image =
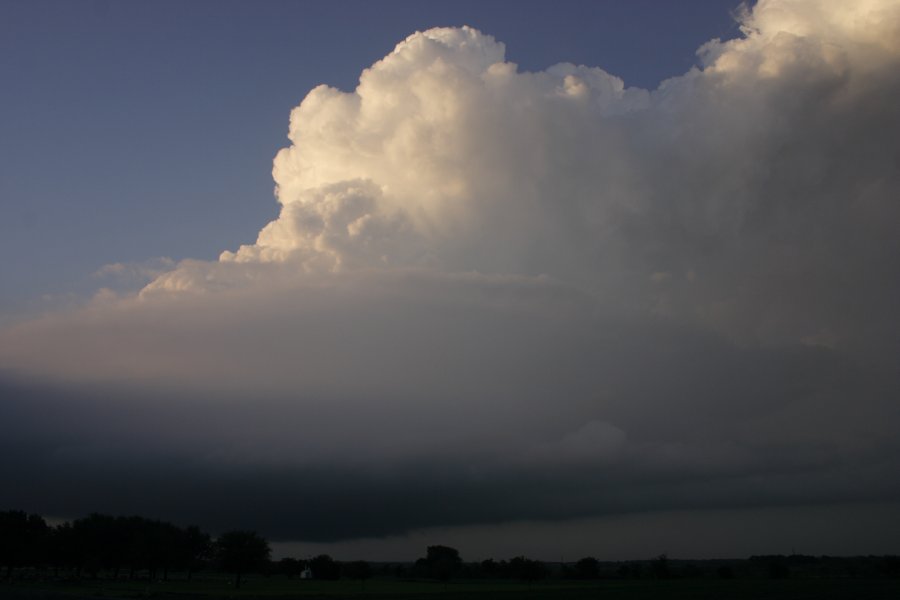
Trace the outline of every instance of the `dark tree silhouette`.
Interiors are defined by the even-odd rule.
[[[79,574],[83,571],[89,573],[91,577],[97,578],[101,569],[110,569],[117,570],[121,565],[124,555],[121,537],[117,535],[119,530],[114,517],[93,513],[87,517],[75,520],[72,524],[72,531],[76,552],[76,568]]]
[[[339,579],[341,572],[341,566],[330,556],[326,554],[322,554],[310,560],[309,566],[314,578],[319,579],[334,580]]]
[[[508,569],[511,576],[531,583],[545,577],[547,573],[545,566],[542,562],[535,560],[529,559],[523,556],[519,556],[510,560],[508,564]]]
[[[0,575],[5,566],[7,577],[19,566],[52,567],[54,576],[58,576],[60,569],[74,569],[76,577],[86,573],[95,578],[104,570],[117,580],[122,567],[130,569],[130,577],[134,578],[136,570],[146,569],[153,580],[160,571],[165,580],[170,568],[182,568],[190,572],[198,568],[210,556],[210,537],[195,527],[181,529],[172,524],[136,516],[116,517],[96,513],[52,528],[47,526],[42,517],[18,511],[0,512]]]
[[[77,553],[77,546],[74,533],[70,523],[63,523],[50,530],[47,552],[47,560],[53,569],[54,577],[57,577],[61,568],[71,568],[78,562]]]
[[[372,577],[372,569],[368,562],[364,561],[353,561],[355,562],[345,563],[343,567],[343,571],[346,576],[353,579],[357,579],[360,581],[360,585],[364,588],[365,581]]]
[[[43,554],[49,534],[49,530],[43,518],[38,515],[29,515],[22,511],[5,511],[0,513],[0,567],[6,566],[6,579],[12,579],[14,568],[30,565],[36,565],[43,561]]]
[[[188,526],[181,534],[181,538],[182,542],[181,546],[180,559],[181,564],[187,569],[188,580],[191,580],[193,573],[201,569],[212,556],[213,547],[210,535],[202,531],[196,526]]]
[[[426,557],[417,560],[416,565],[419,569],[424,571],[429,577],[443,581],[447,581],[461,569],[462,563],[458,550],[450,547],[439,545],[427,546]]]
[[[888,555],[883,558],[881,571],[887,575],[887,576],[896,578],[900,577],[900,556]]]
[[[480,565],[481,571],[483,576],[488,577],[494,577],[498,575],[499,569],[499,565],[494,559],[490,558],[482,561]]]
[[[235,573],[235,588],[240,589],[241,578],[244,573],[263,568],[267,565],[271,552],[268,542],[256,533],[251,531],[230,531],[221,535],[216,542],[216,554],[221,567],[228,572]]]
[[[734,571],[732,567],[728,565],[724,565],[716,568],[716,573],[719,578],[726,579],[734,579],[735,575]]]
[[[652,563],[652,569],[654,577],[661,579],[669,578],[671,576],[671,572],[669,564],[669,560],[666,554],[660,554]]]
[[[620,577],[625,578],[641,579],[643,575],[643,568],[641,563],[637,562],[632,562],[621,565],[617,571],[617,575]]]
[[[600,565],[598,559],[591,557],[584,557],[575,563],[575,576],[580,579],[597,579],[600,575]]]
[[[129,578],[134,578],[136,570],[147,569],[150,580],[156,579],[161,571],[163,580],[167,579],[169,569],[173,567],[186,567],[185,532],[172,524],[136,516],[111,518],[101,515],[92,515],[87,524],[76,521],[75,526],[88,531],[90,540],[88,546],[92,548],[98,535],[102,541],[103,549],[99,554],[101,567],[113,569],[116,579],[121,567],[126,566],[130,569]]]
[[[155,564],[158,568],[162,569],[162,579],[167,581],[169,569],[178,565],[180,556],[183,551],[183,531],[170,523],[155,521],[150,526],[152,534]]]
[[[776,579],[783,579],[790,576],[790,570],[785,561],[779,557],[770,561],[767,568],[769,578]]]
[[[295,558],[287,557],[280,560],[277,565],[277,572],[291,579],[295,576],[300,575],[305,566],[305,563]]]

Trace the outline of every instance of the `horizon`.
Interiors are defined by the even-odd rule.
[[[648,556],[618,557],[597,557],[595,553],[588,552],[584,554],[574,553],[578,557],[561,555],[557,557],[542,556],[541,552],[547,552],[546,547],[542,550],[532,548],[534,554],[515,551],[508,555],[500,555],[482,552],[473,557],[460,552],[460,558],[463,564],[477,564],[487,560],[506,560],[517,557],[522,557],[548,564],[573,564],[584,558],[591,558],[603,563],[653,562],[663,556],[674,562],[735,561],[746,561],[762,557],[803,557],[843,559],[897,556],[890,553],[831,553],[807,554],[792,546],[788,552],[757,552],[750,554],[722,556],[686,556],[672,555],[666,552]],[[271,550],[270,562],[275,562],[287,558],[304,561],[323,555],[342,563],[362,561],[378,564],[412,564],[422,557],[422,550],[432,546],[447,546],[436,541],[441,535],[436,535],[430,539],[423,537],[417,541],[424,545],[411,555],[402,558],[372,556],[343,556],[324,546],[305,545],[288,542],[273,542],[266,540]],[[93,512],[79,517],[63,519],[41,516],[49,527],[54,528],[71,525],[77,521],[84,521],[96,516],[117,518],[134,518],[146,520],[144,516],[131,514],[107,515]],[[217,531],[210,538],[214,541],[224,533],[244,530],[228,527],[226,531]],[[471,540],[455,534],[457,538],[471,549]],[[197,527],[192,524],[170,523],[179,528]],[[636,519],[643,515],[631,515]],[[165,521],[158,521],[165,525],[170,525]],[[454,551],[459,549],[449,545]]]

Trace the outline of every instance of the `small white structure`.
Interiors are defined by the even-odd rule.
[[[310,568],[309,567],[305,567],[300,573],[300,578],[303,579],[312,579],[312,572]]]

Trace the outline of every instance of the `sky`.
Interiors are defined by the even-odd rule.
[[[0,505],[63,519],[97,512],[144,515],[218,531],[249,527],[269,537],[281,556],[328,552],[340,559],[415,559],[429,543],[452,544],[468,559],[525,555],[543,559],[747,556],[766,553],[857,554],[900,553],[899,318],[900,206],[900,0],[765,0],[745,5],[708,0],[695,2],[267,3],[5,2],[0,5],[0,267],[0,472]]]

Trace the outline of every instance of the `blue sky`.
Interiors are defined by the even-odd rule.
[[[30,2],[5,0],[0,9],[0,252],[15,259],[0,262],[0,318],[39,312],[87,294],[102,284],[90,275],[106,263],[142,261],[158,257],[212,259],[223,250],[254,241],[259,228],[278,214],[272,194],[271,161],[277,150],[286,145],[288,115],[310,89],[321,83],[352,90],[360,73],[414,31],[437,26],[470,24],[506,43],[508,58],[524,70],[539,70],[561,61],[600,67],[634,85],[653,88],[662,79],[683,73],[696,63],[694,50],[709,39],[734,37],[738,30],[731,14],[737,0],[550,2],[230,2]]]

